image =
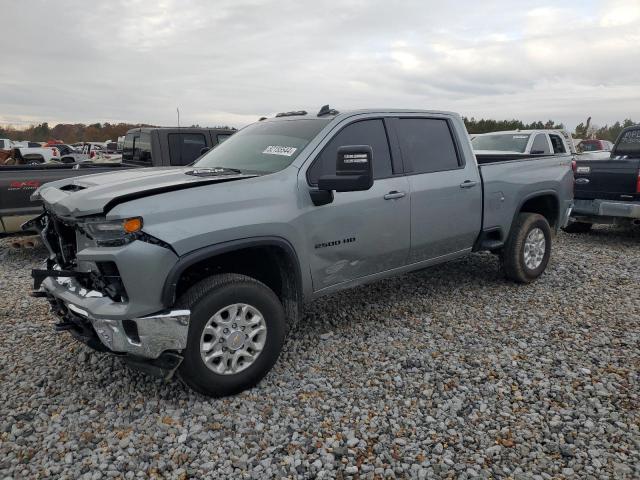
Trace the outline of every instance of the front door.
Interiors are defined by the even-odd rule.
[[[405,265],[409,249],[410,221],[409,185],[405,176],[394,175],[385,125],[382,119],[368,119],[354,122],[341,129],[327,144],[306,172],[306,181],[314,186],[320,176],[334,173],[338,147],[352,145],[367,145],[372,147],[374,182],[371,190],[351,192],[334,192],[334,201],[326,205],[312,207],[305,216],[304,222],[310,255],[310,264],[314,290],[318,291],[336,284],[358,279]]]

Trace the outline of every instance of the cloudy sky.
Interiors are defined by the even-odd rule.
[[[326,102],[341,110],[370,107],[395,107],[454,110],[468,116],[491,118],[518,118],[526,121],[554,119],[572,127],[590,115],[598,126],[629,117],[640,121],[640,0],[468,1],[397,0],[275,1],[253,0],[111,0],[102,3],[83,0],[0,0],[2,16],[0,87],[0,124],[27,125],[34,122],[140,122],[164,125],[176,124],[176,107],[180,108],[182,124],[241,126],[278,111],[305,108],[313,112]]]

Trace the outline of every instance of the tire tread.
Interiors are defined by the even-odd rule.
[[[539,214],[533,213],[523,212],[519,214],[511,228],[511,231],[504,248],[502,256],[503,269],[507,278],[518,283],[530,283],[537,278],[530,275],[525,271],[523,259],[521,253],[527,235],[533,223],[542,221],[544,228],[548,234],[547,239],[549,252],[551,248],[551,229],[545,217]],[[546,269],[546,263],[543,262],[544,267],[541,273]]]

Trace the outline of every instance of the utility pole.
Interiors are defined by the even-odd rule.
[[[177,124],[179,128],[180,126],[180,114],[178,106],[176,109],[177,113]]]

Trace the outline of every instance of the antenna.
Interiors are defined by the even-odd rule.
[[[179,128],[180,126],[180,114],[178,106],[176,109],[177,113],[177,124]]]

